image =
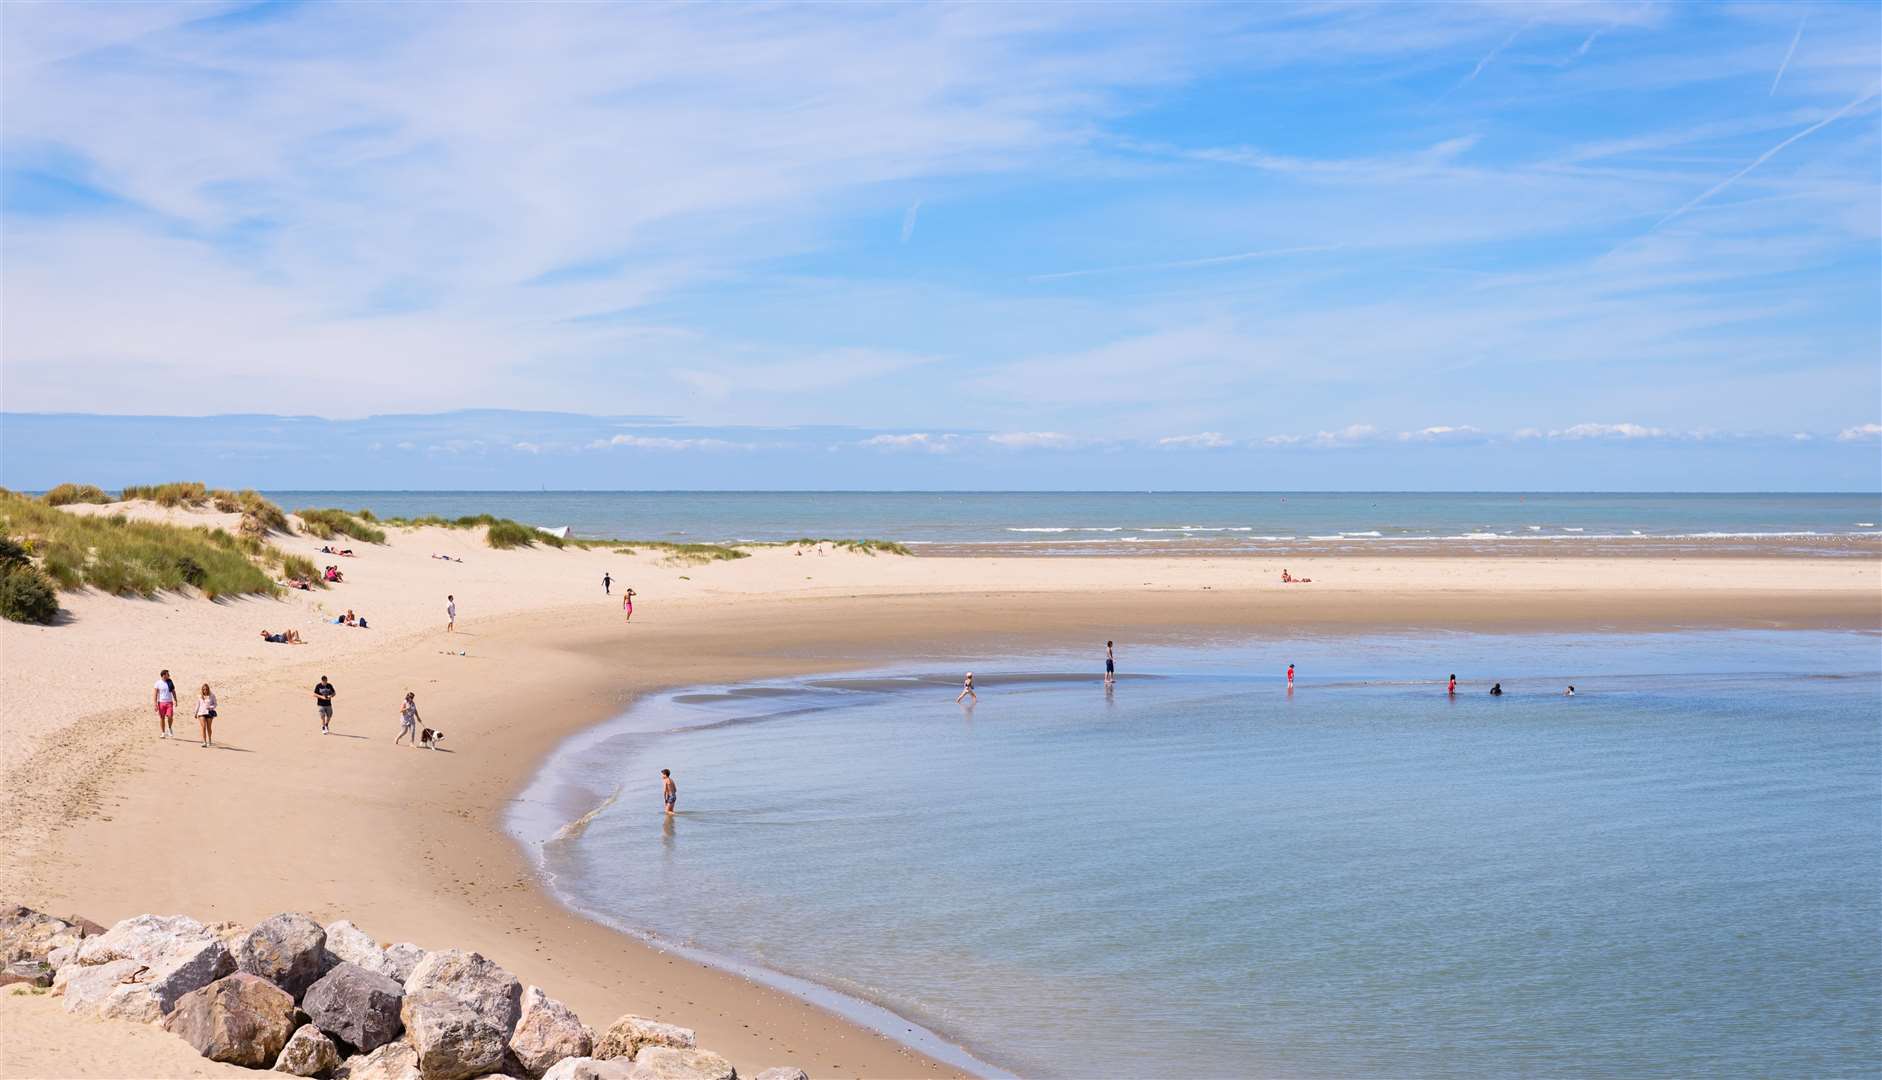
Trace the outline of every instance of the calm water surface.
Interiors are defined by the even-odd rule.
[[[923,671],[686,691],[650,701],[564,749],[517,808],[515,827],[541,843],[543,866],[569,904],[662,939],[789,974],[888,1008],[1006,1069],[1034,1076],[1875,1076],[1882,1061],[1882,664],[1876,635],[1792,632],[1576,637],[1330,638],[1121,653],[1125,678],[1106,694],[1088,656],[982,660],[980,705],[956,708],[957,672]],[[684,813],[669,824],[658,813],[658,768],[674,769]],[[1291,659],[1303,673],[1292,697],[1277,676]],[[1441,688],[1452,669],[1467,680],[1454,701]]]

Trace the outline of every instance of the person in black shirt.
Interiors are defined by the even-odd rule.
[[[326,676],[322,675],[314,688],[322,734],[328,734],[332,715],[332,701],[337,692]]]

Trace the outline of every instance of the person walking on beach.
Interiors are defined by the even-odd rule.
[[[455,602],[454,595],[447,594],[447,632],[454,632],[457,609]]]
[[[610,574],[604,571],[603,581],[604,589],[604,595],[611,595],[611,589],[612,579]]]
[[[1286,669],[1286,688],[1290,691],[1294,688],[1295,676],[1295,665],[1291,662]]]
[[[173,723],[176,700],[175,687],[168,670],[161,670],[153,688],[153,703],[159,720],[160,738],[169,738],[173,736]]]
[[[395,740],[395,746],[409,735],[413,749],[418,747],[418,739],[417,732],[419,720],[419,711],[415,703],[415,693],[408,691],[405,695],[401,710],[401,732]]]
[[[217,700],[209,684],[205,683],[200,686],[198,703],[195,714],[199,721],[202,747],[207,748],[213,743],[213,723],[217,716]]]
[[[959,704],[963,699],[971,697],[977,704],[977,694],[975,693],[973,672],[966,673],[961,693],[957,697],[956,703]]]
[[[332,715],[332,703],[337,691],[326,675],[322,675],[313,690],[316,700],[322,735],[328,734]]]
[[[624,614],[624,621],[631,621],[633,610],[633,598],[636,592],[631,587],[624,590],[623,604]]]
[[[1105,684],[1108,687],[1115,684],[1115,670],[1114,641],[1107,640],[1106,649],[1105,672]]]
[[[662,779],[664,812],[669,818],[675,814],[677,797],[677,786],[671,776],[670,770],[663,768],[661,772]]]
[[[1457,689],[1457,676],[1453,672],[1449,677],[1447,692],[1450,696],[1455,696]]]

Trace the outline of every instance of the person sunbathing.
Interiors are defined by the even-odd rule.
[[[302,590],[311,590],[311,583],[304,579],[300,578],[291,578],[281,583],[287,587]]]
[[[1297,578],[1292,576],[1285,567],[1281,576],[1282,583],[1311,583],[1313,579],[1304,577]]]
[[[460,563],[464,560],[445,554],[433,553],[430,558]]]
[[[305,643],[297,631],[291,629],[278,633],[272,633],[264,629],[260,633],[261,638],[268,643],[301,644]]]

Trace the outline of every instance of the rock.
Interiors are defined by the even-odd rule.
[[[298,1026],[298,1013],[291,994],[264,978],[245,971],[234,973],[183,996],[163,1022],[163,1027],[187,1041],[208,1059],[262,1070],[273,1065]]]
[[[83,938],[76,957],[78,964],[99,965],[122,959],[133,959],[151,965],[180,944],[214,939],[215,935],[200,922],[187,916],[165,916],[143,914],[118,922],[102,934]]]
[[[368,1053],[398,1037],[403,1028],[400,1014],[403,988],[388,977],[344,961],[314,983],[305,994],[302,1005],[310,1020],[350,1053]]]
[[[334,1042],[315,1025],[310,1023],[298,1027],[290,1037],[273,1065],[273,1070],[301,1077],[317,1077],[332,1071],[340,1064],[341,1055]]]
[[[69,946],[64,946],[50,950],[44,961],[55,970],[68,964],[75,962],[78,949],[77,944]]]
[[[45,960],[54,949],[73,948],[80,944],[84,934],[82,929],[70,922],[17,905],[10,905],[0,910],[0,965],[19,961]]]
[[[729,1062],[719,1055],[706,1051],[658,1045],[647,1045],[635,1056],[630,1080],[736,1080],[736,1072]]]
[[[386,1044],[370,1054],[348,1058],[334,1074],[334,1080],[423,1080],[418,1065],[418,1056],[411,1044],[399,1041]]]
[[[393,975],[393,967],[385,952],[373,939],[346,919],[326,925],[326,948],[330,956],[329,966],[339,962],[351,963],[368,971],[390,976],[402,984],[404,979]]]
[[[55,974],[52,995],[65,997],[64,1008],[69,1013],[95,1015],[99,1005],[127,979],[147,969],[147,965],[132,959],[123,959],[97,965],[68,964]]]
[[[407,981],[419,962],[428,955],[427,951],[411,943],[397,943],[386,948],[385,953],[389,967],[386,974],[403,984]]]
[[[208,930],[230,947],[233,951],[241,939],[248,935],[249,929],[245,924],[233,921],[226,920],[206,925]]]
[[[4,968],[0,968],[0,986],[23,984],[42,988],[51,986],[54,974],[54,967],[42,960],[20,960],[6,964]]]
[[[79,915],[67,915],[64,921],[77,927],[81,932],[81,937],[89,937],[101,935],[107,931],[105,927],[89,919]]]
[[[601,1059],[634,1058],[643,1046],[655,1045],[687,1049],[696,1047],[695,1035],[692,1030],[629,1014],[623,1016],[613,1023],[595,1046],[594,1056]]]
[[[808,1074],[800,1068],[786,1066],[769,1068],[757,1074],[755,1080],[810,1080]]]
[[[572,1057],[563,1059],[551,1067],[540,1080],[630,1080],[633,1072],[633,1064],[626,1059],[606,1060],[589,1057]]]
[[[509,1041],[510,1050],[529,1077],[539,1077],[556,1062],[569,1057],[585,1057],[593,1050],[594,1035],[566,1005],[549,997],[538,987],[530,986],[523,992],[518,1023]]]
[[[241,938],[235,949],[236,964],[241,971],[267,979],[288,992],[297,1001],[324,972],[326,963],[325,932],[319,923],[300,913],[281,913],[262,921]]]
[[[234,971],[234,963],[226,946],[217,939],[180,942],[132,975],[98,1002],[96,1012],[99,1017],[145,1023],[156,1022],[173,1009],[184,995],[202,988]]]
[[[403,1001],[402,1018],[408,1040],[418,1054],[418,1068],[423,1080],[468,1080],[503,1068],[509,1033],[515,1024],[503,1025],[498,1017],[487,1015],[443,989],[421,989],[407,993]],[[423,970],[414,973],[414,982]]]
[[[522,989],[519,981],[506,970],[477,953],[452,949],[428,953],[414,968],[404,985],[405,994],[436,993],[458,1001],[502,1030],[503,1039],[507,1041],[519,1018]]]

